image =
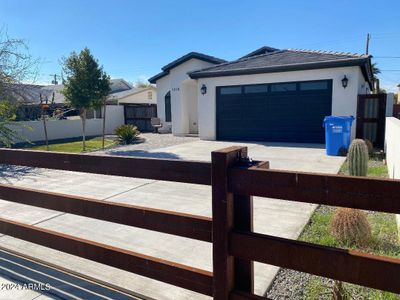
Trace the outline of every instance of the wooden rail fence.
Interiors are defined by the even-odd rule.
[[[85,198],[0,184],[0,199],[156,231],[213,243],[213,273],[203,270],[53,231],[5,219],[0,218],[0,232],[4,234],[171,284],[219,299],[266,299],[253,294],[254,277],[252,265],[255,261],[396,293],[400,293],[400,260],[276,237],[253,232],[253,196],[257,196],[302,202],[354,208],[393,213],[400,213],[400,180],[379,179],[271,170],[267,162],[254,162],[247,160],[247,147],[231,147],[212,152],[212,163],[159,159],[85,155],[19,150],[0,149],[0,164],[6,164],[132,177],[200,184],[212,186],[212,219],[198,216],[125,204],[111,203]]]

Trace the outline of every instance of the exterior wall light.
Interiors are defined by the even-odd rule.
[[[348,86],[348,81],[349,81],[347,77],[346,76],[345,74],[344,77],[341,81],[342,81],[342,85],[344,89],[345,88]]]
[[[207,88],[205,84],[204,83],[201,87],[200,91],[202,95],[205,95],[207,92]]]

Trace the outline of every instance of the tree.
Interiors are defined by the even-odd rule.
[[[19,125],[15,120],[16,106],[19,101],[24,101],[26,96],[25,89],[26,85],[21,82],[26,82],[30,80],[34,80],[38,72],[40,60],[34,58],[29,54],[29,50],[25,41],[21,39],[10,38],[4,29],[0,29],[0,144],[9,147],[17,140],[28,141],[17,132],[17,127],[21,127],[31,129],[31,127]]]
[[[16,118],[15,111],[15,107],[8,101],[4,101],[4,100],[0,102],[0,146],[3,146],[10,147],[15,139],[17,138],[17,134],[10,126],[15,119]]]
[[[140,79],[138,80],[137,80],[134,86],[136,87],[134,88],[145,88],[153,86],[147,81],[144,81]]]
[[[372,63],[371,67],[372,71],[373,79],[375,87],[374,88],[376,93],[384,93],[387,91],[380,89],[380,82],[378,77],[376,76],[381,73],[381,70],[377,67],[377,63]]]
[[[18,98],[23,98],[23,87],[22,83],[30,80],[34,81],[38,72],[38,68],[40,63],[40,59],[35,59],[30,55],[27,43],[22,39],[10,38],[5,30],[0,28],[0,100],[7,100],[12,102],[16,102]]]
[[[375,80],[377,77],[377,75],[381,73],[381,70],[377,67],[377,63],[372,63],[371,70],[372,68],[372,73]]]
[[[86,136],[85,131],[87,110],[101,107],[103,101],[110,91],[110,78],[104,71],[102,66],[99,66],[98,60],[93,56],[88,48],[84,48],[79,54],[72,52],[68,58],[64,59],[63,70],[67,77],[62,92],[66,100],[69,104],[80,112],[80,116],[82,123],[82,133],[83,151],[86,151]]]
[[[0,103],[0,146],[10,147],[14,144],[16,140],[19,140],[30,144],[30,141],[20,134],[17,130],[17,128],[32,130],[32,128],[28,126],[15,122],[16,116],[16,111],[17,109],[15,105],[9,101],[5,100],[1,100]]]

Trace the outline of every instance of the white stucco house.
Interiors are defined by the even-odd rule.
[[[357,98],[359,94],[369,94],[372,88],[371,56],[346,53],[300,50],[282,50],[269,47],[263,47],[234,61],[228,61],[192,51],[163,67],[161,72],[148,80],[157,86],[157,111],[165,129],[171,129],[173,134],[179,136],[198,134],[201,139],[214,140],[254,140],[287,142],[324,143],[324,131],[322,124],[324,117],[329,115],[348,116],[357,114]],[[355,123],[352,128],[352,137],[355,137]]]

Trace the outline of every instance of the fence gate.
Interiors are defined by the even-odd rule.
[[[125,124],[131,124],[136,126],[142,132],[148,132],[154,130],[151,124],[151,118],[156,117],[157,115],[157,108],[155,104],[131,104],[127,105],[124,105]]]
[[[383,148],[384,142],[385,125],[386,105],[386,94],[368,94],[364,95],[358,95],[357,118],[357,123],[356,134],[357,138],[363,139],[367,139],[371,141],[375,147]]]

